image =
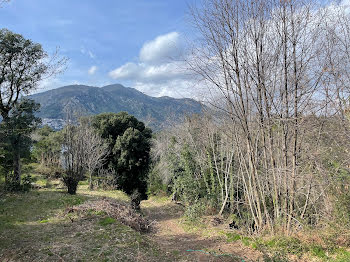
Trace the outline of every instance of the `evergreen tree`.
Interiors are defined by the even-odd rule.
[[[145,127],[144,123],[138,120],[133,116],[125,112],[121,112],[117,114],[113,113],[105,113],[98,115],[93,118],[93,125],[98,131],[102,138],[108,143],[109,149],[109,154],[105,165],[115,170],[117,186],[131,196],[136,190],[142,199],[146,198],[147,180],[146,182],[150,161],[150,155],[151,139],[152,133],[150,129]]]

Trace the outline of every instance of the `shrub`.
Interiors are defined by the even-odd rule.
[[[205,206],[202,202],[197,200],[192,204],[187,207],[184,214],[185,218],[190,221],[194,221],[196,220],[204,214],[205,210]]]
[[[167,187],[163,182],[156,168],[152,168],[151,172],[149,173],[148,178],[147,185],[148,183],[147,190],[147,194],[148,196],[165,195],[167,190]]]

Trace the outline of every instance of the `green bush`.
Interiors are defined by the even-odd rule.
[[[206,209],[204,204],[200,201],[194,201],[196,202],[188,206],[185,211],[184,215],[187,220],[191,221],[195,221],[205,213],[205,209]]]
[[[147,185],[147,194],[148,196],[165,195],[167,190],[167,187],[163,182],[158,172],[157,167],[156,169],[155,167],[151,169],[151,171],[148,176]]]
[[[19,185],[16,181],[10,180],[5,183],[5,190],[11,192],[27,192],[32,188],[32,184],[34,181],[34,180],[31,175],[26,175],[24,176],[23,176],[20,184]]]
[[[26,191],[28,191],[32,188],[32,184],[34,181],[34,180],[31,175],[25,175],[24,177],[23,175],[22,181],[21,188],[22,186],[22,191],[28,192]]]

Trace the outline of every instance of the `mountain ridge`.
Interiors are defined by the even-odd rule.
[[[75,112],[81,115],[93,115],[105,112],[116,112],[125,111],[143,121],[151,127],[155,129],[160,129],[166,126],[168,120],[176,122],[180,121],[185,115],[198,114],[202,113],[202,105],[197,101],[189,98],[155,97],[149,96],[133,88],[124,86],[120,84],[114,84],[101,87],[97,87],[85,85],[69,85],[43,92],[31,95],[29,97],[42,105],[40,111],[37,115],[50,125],[57,129],[61,124],[52,124],[56,120],[62,123],[62,119],[66,118],[67,112]]]

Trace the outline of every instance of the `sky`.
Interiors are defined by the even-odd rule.
[[[186,53],[188,43],[194,39],[195,32],[191,26],[189,12],[189,5],[199,4],[201,0],[64,0],[11,0],[0,7],[0,28],[6,28],[42,45],[49,54],[53,54],[58,47],[60,56],[68,59],[66,70],[56,77],[43,80],[37,92],[45,91],[67,85],[78,84],[94,86],[102,86],[118,83],[135,88],[151,96],[190,97],[200,99],[203,94],[199,83],[187,68],[183,58],[190,57]],[[341,0],[342,5],[350,6],[350,0]]]
[[[39,91],[43,91],[66,85],[77,84],[100,86],[117,83],[136,88],[149,95],[158,96],[188,97],[191,83],[186,69],[180,61],[185,49],[185,45],[191,32],[188,13],[188,6],[194,3],[194,0],[134,0],[130,1],[120,0],[12,0],[0,7],[0,28],[6,28],[42,45],[49,54],[53,54],[58,47],[61,57],[69,58],[65,72],[56,77],[44,81],[41,85]]]

